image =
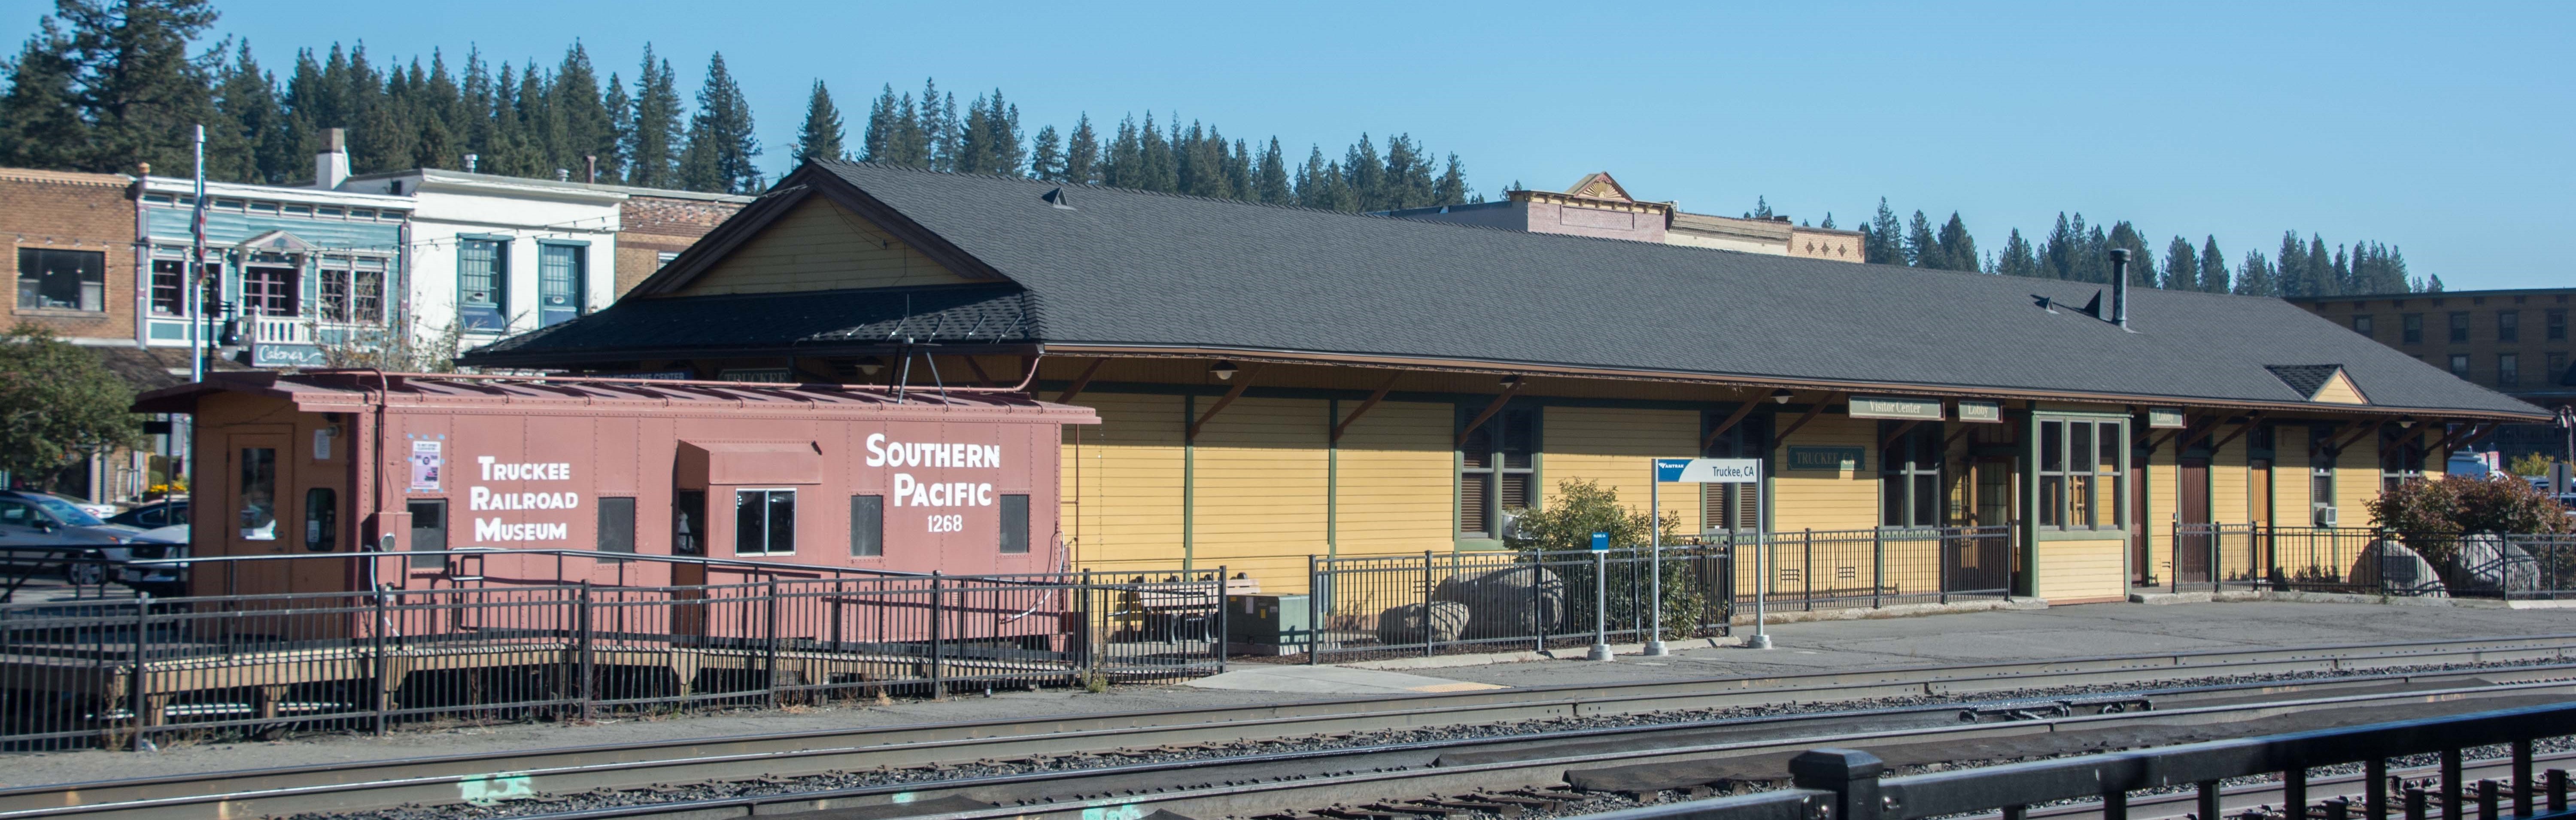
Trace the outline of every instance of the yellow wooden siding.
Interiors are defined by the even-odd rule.
[[[1194,453],[1193,566],[1203,569],[1222,567],[1260,581],[1265,592],[1303,590],[1309,555],[1326,553],[1328,411],[1323,400],[1240,398],[1216,414],[1199,432]],[[1197,401],[1198,412],[1204,415],[1216,400],[1202,396]]]
[[[2350,379],[2348,374],[2339,371],[2321,387],[2312,400],[2323,403],[2350,404],[2368,404],[2367,400]]]
[[[1454,405],[1392,402],[1378,405],[1351,425],[1340,442],[1337,490],[1338,553],[1345,556],[1451,550],[1454,542],[1455,490]],[[1356,408],[1357,401],[1342,401],[1340,411],[1346,416]]]
[[[1063,514],[1075,568],[1122,571],[1177,568],[1180,562],[1184,430],[1182,397],[1114,394],[1086,394],[1072,403],[1093,408],[1103,420],[1100,425],[1072,427],[1062,453],[1063,495],[1068,501]]]
[[[2284,425],[2275,428],[2274,522],[2276,526],[2302,527],[2312,525],[2311,495],[2310,431],[2306,426]]]
[[[2335,491],[2340,527],[2366,527],[2372,525],[2368,502],[2376,498],[2381,490],[2378,436],[2364,433],[2359,440],[2345,447],[2336,463]]]
[[[2248,462],[2248,436],[2237,436],[2217,449],[2211,458],[2210,477],[2211,521],[2223,524],[2240,524],[2250,520],[2249,495],[2250,466]],[[2216,435],[2223,438],[2233,433],[2235,429],[2231,427]]]
[[[1778,467],[1773,480],[1773,530],[1791,533],[1803,529],[1830,530],[1874,528],[1879,520],[1877,426],[1874,421],[1820,416],[1799,430],[1771,453]],[[1789,446],[1838,446],[1861,447],[1865,455],[1858,469],[1835,472],[1786,469]]]
[[[677,294],[682,296],[807,291],[962,283],[968,281],[824,197],[814,195],[802,202],[698,276]]]
[[[2150,507],[2142,512],[2141,523],[2148,528],[2150,572],[2157,580],[2171,579],[2172,566],[2172,537],[2181,495],[2176,448],[2169,443],[2152,452],[2147,462],[2148,495]]]
[[[1644,511],[1653,488],[1650,469],[1654,457],[1691,457],[1698,449],[1699,414],[1691,411],[1574,407],[1548,407],[1544,414],[1541,506],[1554,503],[1562,481],[1587,479],[1616,492],[1621,503],[1633,510]],[[1697,485],[1671,484],[1662,487],[1661,505],[1668,519],[1679,522],[1677,531],[1692,532],[1701,516]]]
[[[2082,541],[2043,541],[2038,543],[2037,558],[2038,568],[2037,595],[2053,602],[2123,599],[2127,593],[2123,557],[2128,545],[2120,540]]]

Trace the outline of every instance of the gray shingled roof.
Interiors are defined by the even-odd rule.
[[[1027,289],[1032,339],[1052,343],[1282,350],[1661,371],[1741,377],[2124,395],[2147,399],[2280,402],[2307,399],[2266,367],[2337,361],[2376,406],[2542,415],[2543,410],[2458,379],[2279,299],[2137,289],[2130,294],[2133,333],[2073,311],[2103,285],[1805,259],[1616,240],[1528,233],[1095,187],[1073,187],[1065,210],[1041,200],[1051,183],[843,163],[816,163],[780,184],[845,182]],[[667,303],[718,304],[716,298],[636,298],[548,333],[506,341],[468,357],[521,362],[602,349],[582,325],[631,325],[599,337],[674,336],[652,325],[690,311]],[[832,321],[724,322],[683,334],[704,343],[749,348],[760,341],[810,337]],[[811,313],[891,298],[838,292],[777,300]],[[2032,293],[2058,300],[2055,314],[2035,306]]]

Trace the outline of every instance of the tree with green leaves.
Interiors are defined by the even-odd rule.
[[[2270,297],[2283,295],[2275,267],[2261,252],[2248,250],[2234,278],[2234,293],[2241,295]]]
[[[94,454],[120,447],[138,446],[141,439],[140,416],[128,411],[135,395],[122,379],[107,369],[95,353],[61,339],[40,325],[22,324],[0,335],[0,469],[24,477],[47,477]]]
[[[817,78],[813,83],[809,97],[808,109],[797,139],[791,149],[793,156],[801,162],[816,160],[839,160],[844,158],[843,142],[845,130],[841,117],[823,81]]]
[[[190,43],[212,26],[218,15],[208,0],[57,0],[56,12],[66,26],[71,55],[77,68],[76,99],[90,128],[86,166],[94,171],[130,171],[140,161],[166,168],[184,168],[192,162],[194,127],[213,120],[208,66],[187,54]]]
[[[2225,257],[2219,248],[2213,235],[2208,235],[2199,253],[2198,290],[2211,293],[2232,293],[2231,277]]]
[[[2017,228],[2010,231],[2006,246],[1997,256],[1993,268],[1990,272],[2006,276],[2036,277],[2045,275],[2033,245],[2021,235]]]
[[[1472,197],[1476,197],[1471,186],[1467,183],[1459,157],[1454,152],[1447,154],[1442,174],[1434,184],[1433,190],[1434,200],[1430,205],[1455,205],[1468,203]]]
[[[1261,153],[1253,184],[1252,199],[1269,204],[1292,204],[1294,200],[1294,191],[1284,163],[1284,156],[1278,139],[1274,135]]]
[[[677,162],[684,139],[682,128],[682,102],[677,91],[673,71],[667,59],[657,59],[649,42],[645,46],[628,124],[625,130],[626,184],[647,187],[678,187]]]
[[[1959,214],[1954,212],[1936,235],[1936,247],[1941,264],[1933,267],[1950,270],[1974,272],[1980,270],[1979,255],[1972,237]]]
[[[694,190],[731,193],[753,193],[759,188],[760,174],[753,160],[760,152],[749,103],[718,52],[711,57],[707,76],[698,94],[697,111],[692,118],[686,147],[681,160],[681,180],[684,187]]]
[[[1063,176],[1065,181],[1077,184],[1098,184],[1101,180],[1101,148],[1098,136],[1085,113],[1079,116],[1077,125],[1067,138],[1066,153]]]
[[[25,42],[16,58],[7,65],[12,81],[5,97],[0,97],[0,165],[66,169],[87,167],[91,127],[82,112],[77,86],[81,66],[73,55],[72,41],[52,17],[41,18],[38,31]]]
[[[1932,231],[1925,213],[1919,209],[1912,214],[1907,226],[1903,247],[1905,264],[1917,267],[1946,267],[1946,260],[1942,257],[1937,238]]]
[[[1905,251],[1903,229],[1884,197],[1881,197],[1874,219],[1862,227],[1863,239],[1864,261],[1873,264],[1905,265],[1910,263]]]
[[[1028,177],[1035,179],[1056,182],[1065,181],[1065,156],[1061,138],[1053,125],[1042,127],[1031,143]]]

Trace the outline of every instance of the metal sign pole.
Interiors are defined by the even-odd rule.
[[[1659,495],[1661,480],[1661,467],[1657,460],[1650,459],[1650,518],[1652,522],[1650,570],[1652,577],[1650,584],[1650,632],[1642,651],[1645,656],[1666,656],[1668,651],[1662,639],[1661,614],[1663,600],[1660,591],[1661,572],[1660,509]]]
[[[1772,649],[1772,643],[1765,632],[1767,589],[1769,584],[1768,559],[1768,533],[1766,528],[1756,525],[1756,593],[1755,600],[1756,620],[1754,633],[1745,644],[1749,649]]]
[[[1604,532],[1592,533],[1592,549],[1596,562],[1595,620],[1596,630],[1596,641],[1590,648],[1587,658],[1592,661],[1612,661],[1612,652],[1606,641],[1606,560],[1608,552],[1608,534]]]

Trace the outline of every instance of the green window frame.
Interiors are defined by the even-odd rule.
[[[460,322],[465,329],[483,331],[503,331],[508,325],[510,239],[505,237],[460,236],[458,243],[458,285],[457,302]]]
[[[2125,531],[2129,514],[2128,473],[2133,450],[2128,438],[2128,420],[2116,417],[2042,415],[2036,419],[2038,460],[2035,524],[2042,529],[2060,531]]]
[[[1881,449],[1880,526],[1884,528],[1927,528],[1940,526],[1944,510],[1942,484],[1945,439],[1942,423],[1932,423],[1903,428],[1904,422],[1881,421],[1877,435],[1888,444]]]
[[[1538,500],[1537,463],[1541,409],[1537,407],[1507,407],[1464,435],[1458,454],[1457,491],[1457,537],[1473,539],[1502,539],[1499,525],[1506,510],[1536,508]],[[1474,420],[1471,414],[1461,419],[1462,423]]]

